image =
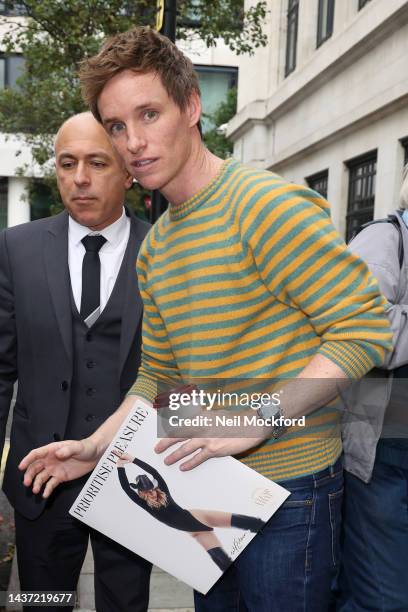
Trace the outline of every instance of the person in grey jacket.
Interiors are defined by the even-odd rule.
[[[391,223],[372,224],[359,233],[350,244],[350,249],[364,260],[378,280],[381,289],[389,303],[388,314],[394,335],[394,351],[389,354],[384,366],[385,370],[376,377],[368,377],[356,385],[346,397],[346,402],[352,416],[344,423],[345,499],[343,522],[343,564],[339,582],[341,591],[337,609],[341,612],[369,610],[385,612],[408,611],[408,582],[407,578],[408,554],[408,445],[407,433],[408,413],[408,190],[408,165],[405,169],[401,197],[401,210],[394,212],[401,231]],[[402,247],[403,259],[398,258]]]

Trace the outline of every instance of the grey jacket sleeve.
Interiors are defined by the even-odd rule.
[[[4,443],[7,420],[13,392],[13,385],[17,378],[17,346],[14,305],[14,300],[9,259],[6,240],[7,232],[3,230],[0,234],[0,459],[2,454]]]
[[[398,255],[399,234],[397,229],[390,223],[379,223],[368,227],[359,233],[352,241],[349,246],[352,251],[363,259],[379,283],[380,289],[389,302],[387,312],[393,333],[393,342],[394,348],[392,352],[387,354],[383,368],[392,369],[408,363],[408,290],[407,286],[408,268],[408,254],[407,250],[408,230],[402,223],[401,227],[404,243],[404,261],[401,269],[399,264]]]

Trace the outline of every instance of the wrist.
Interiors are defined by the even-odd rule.
[[[95,457],[98,461],[105,451],[109,444],[110,440],[107,440],[103,434],[97,431],[87,438],[87,440],[91,445],[94,450]]]
[[[262,406],[257,410],[257,414],[259,418],[263,420],[267,429],[268,433],[267,437],[271,437],[275,439],[279,438],[285,434],[287,430],[287,426],[283,424],[284,416],[281,405],[266,404],[262,404]]]

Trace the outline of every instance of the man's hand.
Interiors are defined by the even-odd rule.
[[[33,494],[38,494],[44,485],[43,498],[48,498],[54,489],[61,483],[76,479],[92,471],[99,459],[100,453],[95,442],[89,438],[78,441],[72,440],[52,443],[33,450],[19,463],[19,469],[25,471],[24,478],[24,485],[32,488]]]
[[[242,438],[196,438],[187,440],[179,438],[168,438],[160,440],[155,447],[155,452],[160,453],[166,450],[176,443],[184,441],[182,445],[166,457],[164,461],[166,465],[171,465],[184,458],[193,455],[190,459],[179,466],[181,470],[186,471],[196,467],[208,459],[214,457],[233,456],[241,453],[251,448],[260,444],[264,441],[265,435],[257,438],[252,437]]]

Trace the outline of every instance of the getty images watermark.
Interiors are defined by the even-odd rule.
[[[168,409],[175,412],[181,410],[184,414],[173,414],[166,417],[169,426],[173,428],[188,427],[230,427],[235,428],[244,426],[261,427],[305,427],[305,416],[294,418],[288,418],[279,412],[283,390],[272,393],[223,392],[219,389],[214,392],[209,392],[202,389],[193,389],[188,392],[177,392],[169,393],[168,400]],[[268,409],[268,412],[277,413],[271,416],[263,416],[263,409]],[[255,412],[251,414],[239,412],[251,409]],[[234,410],[234,414],[225,414],[224,410]],[[189,415],[185,416],[185,409],[189,411]],[[200,410],[198,414],[193,413]],[[207,413],[213,411],[212,415]]]

